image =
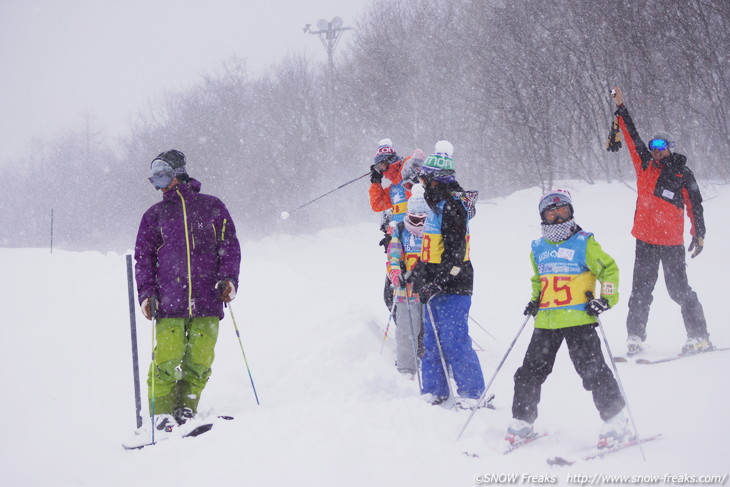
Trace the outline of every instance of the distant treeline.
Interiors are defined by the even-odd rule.
[[[86,115],[81,126],[52,140],[37,140],[28,156],[1,167],[6,188],[0,246],[44,246],[49,243],[50,209],[55,211],[56,245],[71,249],[124,250],[132,247],[141,212],[160,198],[145,179],[150,160],[160,151],[176,147],[187,154],[189,173],[203,182],[203,191],[219,195],[229,207],[244,239],[285,232],[305,232],[377,217],[368,210],[366,177],[282,221],[277,216],[367,171],[379,139],[389,137],[402,156],[419,147],[429,153],[439,138],[454,143],[458,179],[469,189],[479,189],[483,197],[499,196],[530,186],[550,187],[555,179],[631,180],[631,167],[626,150],[611,154],[604,149],[613,110],[608,91],[612,85],[621,86],[640,132],[646,138],[659,131],[671,134],[699,178],[730,179],[730,84],[730,3],[726,0],[666,0],[590,2],[579,0],[376,0],[345,34],[336,54],[334,70],[296,54],[284,57],[262,74],[249,73],[244,59],[232,58],[189,90],[168,95],[134,119],[130,137],[112,138],[94,123],[94,115]]]

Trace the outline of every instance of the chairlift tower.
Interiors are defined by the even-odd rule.
[[[333,58],[334,52],[341,38],[343,32],[347,30],[352,30],[352,27],[343,27],[343,20],[339,17],[335,17],[330,21],[321,18],[317,23],[318,31],[311,30],[311,24],[306,24],[304,31],[306,33],[318,35],[320,40],[328,55],[328,62],[331,75],[334,68],[334,63]]]
[[[304,28],[304,33],[318,35],[319,38],[328,55],[328,64],[329,72],[327,78],[327,93],[329,101],[330,116],[328,129],[329,133],[329,145],[330,151],[334,148],[335,130],[336,123],[334,105],[334,84],[335,80],[334,65],[334,52],[341,39],[342,33],[347,30],[354,30],[350,27],[343,27],[343,20],[339,17],[335,17],[330,21],[321,18],[317,23],[317,31],[311,29],[311,24],[307,24]]]

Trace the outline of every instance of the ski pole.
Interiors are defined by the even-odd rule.
[[[384,349],[387,338],[389,328],[392,317],[393,319],[394,312],[396,305],[396,300],[397,288],[395,288],[393,295],[393,302],[391,306],[389,317],[386,326],[383,341],[380,352],[382,354]]]
[[[422,390],[422,383],[419,360],[418,356],[417,337],[415,333],[412,310],[410,300],[412,296],[406,284],[406,304],[408,309],[410,325],[411,333],[411,338],[414,355],[414,360],[415,364],[416,372],[418,379],[419,391]]]
[[[615,360],[610,348],[600,317],[597,315],[596,317],[602,336],[606,348],[607,354],[609,357],[613,368],[615,377],[621,393],[622,394],[632,427],[637,438],[640,438],[632,412],[621,380],[618,371]],[[641,443],[638,444],[643,460],[646,461],[646,457]],[[586,294],[589,300],[593,300],[593,293],[589,291]]]
[[[434,334],[435,339],[439,353],[445,377],[449,392],[449,397],[453,399],[454,395],[452,388],[449,374],[444,355],[438,334],[438,332],[430,304],[430,302],[437,293],[432,296],[430,296],[426,304],[426,306],[430,319]]]
[[[150,306],[150,311],[152,319],[151,334],[151,368],[150,372],[151,378],[151,396],[150,400],[151,426],[152,435],[151,440],[152,444],[155,444],[155,386],[157,371],[157,367],[155,361],[155,347],[156,331],[157,313],[156,300],[154,296],[149,298]]]
[[[487,329],[478,322],[470,315],[469,314],[469,319],[471,320],[487,334],[494,340],[497,341],[495,337],[489,332],[488,333]]]
[[[531,315],[529,313],[523,322],[514,338],[508,348],[505,354],[498,365],[486,386],[475,407],[472,411],[459,433],[456,439],[457,441],[460,439],[468,425],[486,396],[489,389],[503,365],[515,344],[525,327]]]
[[[232,308],[228,302],[227,306],[230,312],[235,331],[242,353],[248,374],[250,380],[257,404],[260,405],[259,399],[256,390],[255,386],[245,353],[242,343],[239,331]]]
[[[141,395],[139,373],[138,352],[137,333],[136,324],[133,282],[132,263],[131,255],[127,254],[126,259],[128,287],[128,298],[130,318],[130,326],[133,369],[134,388],[135,398],[135,415],[136,425],[138,429],[142,426],[141,407]]]
[[[290,211],[283,211],[280,216],[283,221],[289,218],[291,214],[306,206],[352,183],[362,178],[371,174],[369,170],[368,172],[360,176],[342,184],[341,185],[322,195],[309,201]]]

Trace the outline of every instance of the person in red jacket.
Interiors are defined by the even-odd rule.
[[[674,144],[667,136],[657,136],[649,141],[648,146],[641,139],[624,103],[621,88],[615,87],[611,92],[617,109],[615,115],[627,145],[637,176],[637,201],[632,234],[636,239],[636,248],[633,279],[627,321],[628,341],[628,354],[633,355],[643,351],[649,310],[653,298],[652,293],[658,277],[658,266],[662,264],[667,288],[671,298],[680,305],[688,339],[682,349],[682,354],[702,352],[712,348],[702,307],[697,296],[688,283],[684,250],[684,210],[690,218],[692,240],[688,249],[693,259],[702,251],[706,232],[700,190],[692,171],[686,166],[686,156],[670,151]]]

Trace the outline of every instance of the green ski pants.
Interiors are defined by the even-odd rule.
[[[156,322],[156,343],[154,361],[150,366],[148,377],[148,396],[150,400],[150,413],[152,410],[151,399],[153,395],[152,381],[154,380],[154,414],[171,414],[175,408],[189,407],[196,413],[201,394],[211,374],[214,357],[214,350],[217,339],[219,326],[219,317],[213,317],[185,318],[162,318]]]

